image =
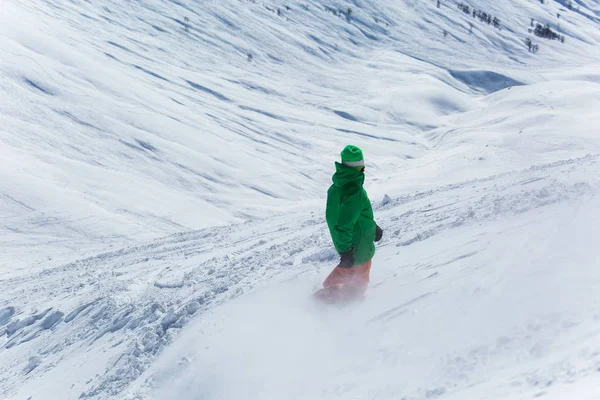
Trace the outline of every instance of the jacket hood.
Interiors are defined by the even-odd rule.
[[[365,178],[364,172],[359,169],[352,167],[337,162],[335,163],[336,171],[332,178],[333,182],[335,186],[343,186],[349,183],[354,182],[363,185]]]

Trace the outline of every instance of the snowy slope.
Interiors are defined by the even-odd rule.
[[[520,1],[500,6],[489,0],[476,5],[501,19],[501,30],[464,14],[450,1],[438,9],[432,0],[384,4],[374,1],[288,4],[235,1],[192,3],[176,2],[30,2],[6,1],[2,8],[2,91],[4,100],[0,112],[2,168],[2,247],[25,266],[46,260],[48,254],[69,258],[74,250],[100,250],[108,244],[121,245],[177,232],[269,215],[283,207],[297,207],[321,196],[329,179],[331,160],[348,141],[358,141],[368,150],[370,166],[377,172],[397,170],[411,164],[438,143],[437,137],[463,127],[454,123],[454,116],[488,108],[480,96],[513,85],[563,79],[592,91],[588,83],[598,84],[598,70],[578,69],[598,60],[597,2],[581,3],[579,11],[563,11],[561,4]],[[537,54],[528,53],[524,43],[530,20],[553,23],[557,13],[562,13],[560,32],[568,36],[565,44],[544,39]],[[527,103],[535,113],[545,106],[535,102],[547,88],[525,92],[511,103],[514,109],[497,110],[511,115]],[[476,132],[491,121],[478,118],[482,123],[468,127]],[[41,249],[40,254],[30,254],[31,244]]]
[[[597,361],[598,297],[597,249],[593,245],[598,237],[598,156],[589,156],[445,186],[393,199],[387,205],[376,205],[375,212],[387,234],[374,261],[372,289],[367,303],[348,310],[315,310],[307,296],[319,284],[335,260],[321,215],[292,215],[271,220],[187,234],[180,234],[146,245],[109,253],[34,275],[5,281],[12,307],[20,313],[2,323],[11,333],[3,342],[2,384],[12,399],[112,398],[123,391],[126,398],[173,398],[164,393],[178,393],[177,398],[236,398],[245,392],[248,398],[378,398],[422,398],[431,390],[458,394],[480,379],[487,385],[500,385],[495,395],[545,390],[546,381],[560,385],[595,374]],[[147,368],[173,338],[178,338],[160,361]],[[29,358],[39,356],[40,365],[28,374]],[[588,338],[573,349],[568,344],[573,337]],[[38,305],[37,317],[23,311]],[[49,310],[40,316],[40,299]],[[176,333],[197,315],[181,336]],[[235,297],[230,306],[216,306]],[[511,383],[520,382],[511,392]]]
[[[372,294],[367,302],[347,310],[318,310],[301,296],[309,289],[305,279],[297,278],[227,305],[198,319],[151,369],[145,384],[156,388],[148,398],[265,399],[285,398],[296,399],[523,399],[539,397],[557,399],[572,398],[593,399],[598,397],[599,338],[597,251],[591,252],[598,235],[597,197],[594,202],[579,202],[521,209],[519,216],[496,214],[502,221],[486,221],[477,215],[446,232],[436,231],[428,240],[409,245],[396,241],[387,242],[376,259]],[[145,398],[143,386],[124,398]],[[445,211],[436,211],[438,217],[447,216]]]
[[[215,2],[61,2],[4,0],[0,10],[0,399],[93,399],[240,398],[529,398],[533,396],[594,398],[598,365],[597,260],[600,133],[599,1],[577,1],[575,10],[553,1],[477,2],[476,7],[499,18],[501,30],[459,11],[456,2],[415,1],[395,2],[364,1],[295,3],[230,0]],[[368,301],[350,310],[316,310],[307,298],[337,261],[323,221],[323,197],[340,150],[348,142],[362,146],[367,158],[367,188],[386,236],[376,255]],[[565,35],[565,43],[537,38],[528,32],[531,17]],[[534,55],[524,46],[527,36],[541,47]]]

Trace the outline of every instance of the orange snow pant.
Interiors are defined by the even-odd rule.
[[[323,288],[316,292],[315,295],[318,299],[330,302],[359,300],[363,298],[369,283],[369,278],[371,266],[371,260],[366,263],[348,268],[335,267],[334,269],[326,279],[323,284]]]

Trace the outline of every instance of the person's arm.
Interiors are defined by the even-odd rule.
[[[345,264],[352,263],[349,267],[351,267],[353,263],[352,251],[352,242],[354,230],[354,226],[361,212],[361,193],[360,188],[354,189],[346,196],[342,199],[339,216],[334,228],[337,234],[335,246],[342,257],[342,262]]]

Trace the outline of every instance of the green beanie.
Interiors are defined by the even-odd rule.
[[[347,145],[341,153],[342,164],[352,167],[364,166],[364,161],[363,154],[361,149],[355,146],[351,145]]]

